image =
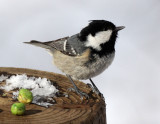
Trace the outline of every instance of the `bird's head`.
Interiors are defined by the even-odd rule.
[[[83,28],[80,33],[79,36],[80,40],[84,43],[86,47],[90,47],[92,49],[96,51],[106,51],[110,52],[108,51],[113,51],[114,49],[115,42],[117,37],[118,31],[123,29],[124,27],[125,26],[121,26],[117,27],[111,22],[103,20],[92,20],[87,27]]]

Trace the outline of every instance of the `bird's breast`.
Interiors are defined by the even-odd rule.
[[[88,74],[87,78],[88,77],[90,77],[86,79],[88,79],[96,76],[100,74],[111,65],[112,61],[113,61],[115,56],[115,52],[112,53],[102,57],[100,57],[97,55],[96,54],[94,59],[91,63],[87,63],[86,68],[87,66],[88,72],[87,70],[86,76]]]
[[[65,55],[62,53],[58,51],[53,54],[54,59],[53,60],[54,64],[63,72],[66,74],[70,75],[72,78],[81,80],[86,79],[88,79],[96,76],[103,72],[112,62],[114,58],[115,53],[113,53],[103,57],[99,57],[98,55],[95,55],[95,57],[94,61],[90,62],[89,63],[90,59],[89,56],[90,52],[88,49],[83,55],[75,57]],[[89,64],[86,64],[87,63]]]

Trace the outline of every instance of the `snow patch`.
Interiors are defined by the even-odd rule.
[[[0,77],[0,82],[1,82],[7,79],[8,77],[9,76],[4,76],[3,73]]]
[[[49,101],[51,101],[50,99],[53,99],[50,97],[54,97],[55,95],[58,91],[55,86],[51,83],[51,81],[46,78],[37,77],[39,78],[33,77],[29,77],[25,74],[21,74],[23,75],[14,75],[9,78],[8,77],[8,76],[1,75],[0,77],[0,81],[6,80],[6,84],[5,86],[1,86],[0,89],[2,89],[8,92],[9,91],[16,89],[22,89],[20,88],[29,89],[33,94],[33,103],[43,106],[48,107],[48,105],[52,105],[52,104],[47,102],[43,102],[44,99],[48,98]],[[13,99],[16,99],[18,95],[19,91],[15,91],[17,92],[13,92]],[[53,100],[52,100],[53,103],[55,101]]]

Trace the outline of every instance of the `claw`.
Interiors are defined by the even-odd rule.
[[[81,100],[83,100],[83,96],[85,96],[87,100],[88,98],[89,100],[89,98],[88,94],[85,93],[79,90],[79,92],[76,92],[81,96]]]
[[[80,89],[76,88],[77,89],[72,88],[68,88],[68,91],[72,91],[75,92],[80,95],[82,101],[84,96],[85,97],[88,99],[89,99],[89,95],[81,91]]]
[[[92,91],[98,95],[102,98],[104,98],[103,95],[98,89],[91,79],[90,80],[92,84],[91,86],[91,84],[87,84],[92,90]]]
[[[87,86],[88,84],[88,88],[89,86],[92,90],[94,92],[98,95],[100,95],[101,94],[99,90],[95,87],[88,83]]]
[[[81,96],[81,100],[83,100],[83,96],[85,96],[88,100],[89,98],[89,96],[85,93],[80,90],[76,85],[72,79],[70,75],[66,75],[69,79],[73,85],[74,86],[74,90],[73,88],[69,88],[70,91],[74,91]]]
[[[69,88],[66,90],[75,92],[75,89],[73,88]]]

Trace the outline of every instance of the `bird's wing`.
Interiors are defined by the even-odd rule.
[[[25,43],[41,47],[47,49],[51,50],[49,51],[54,51],[54,49],[55,49],[63,53],[64,54],[71,56],[76,56],[80,54],[81,52],[81,44],[79,42],[77,35],[74,35],[70,37],[66,37],[59,39],[55,40],[46,42],[41,42],[33,40],[29,42],[23,42]]]

